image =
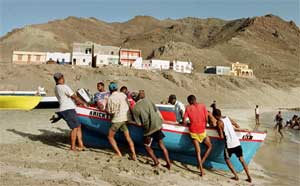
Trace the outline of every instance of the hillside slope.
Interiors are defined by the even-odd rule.
[[[11,55],[13,50],[52,51],[71,51],[73,42],[81,42],[90,41],[101,44],[119,46],[142,49],[142,54],[144,58],[176,59],[181,60],[191,60],[194,64],[196,72],[202,72],[205,65],[228,65],[232,62],[238,61],[249,64],[254,70],[255,76],[267,83],[276,86],[300,86],[300,29],[292,22],[287,22],[276,16],[272,15],[267,15],[261,17],[245,18],[236,20],[228,21],[210,18],[206,19],[192,18],[191,17],[175,20],[168,19],[164,20],[160,20],[147,16],[138,16],[126,22],[120,23],[109,23],[93,18],[81,18],[71,17],[61,20],[51,21],[45,24],[31,25],[20,29],[16,29],[6,35],[0,39],[0,62],[11,62]]]
[[[279,89],[265,84],[261,81],[257,79],[249,79],[225,76],[216,76],[197,73],[192,75],[185,75],[172,72],[155,72],[114,67],[115,68],[107,67],[98,69],[94,69],[83,67],[76,67],[57,65],[22,65],[0,64],[0,90],[36,90],[38,86],[44,86],[49,96],[53,95],[55,83],[52,76],[56,72],[61,72],[65,75],[67,84],[71,86],[75,91],[78,88],[88,88],[93,94],[96,90],[96,83],[103,80],[107,86],[112,81],[118,82],[119,86],[125,85],[132,91],[137,91],[142,89],[146,91],[146,96],[157,103],[165,101],[170,94],[176,94],[178,98],[186,104],[186,97],[191,94],[195,94],[199,101],[209,105],[215,99],[221,108],[253,108],[257,103],[265,108],[270,107],[274,108],[281,107],[300,107],[300,98],[299,94],[300,88],[291,88]]]

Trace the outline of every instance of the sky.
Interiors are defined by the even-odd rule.
[[[271,14],[277,15],[288,21],[293,20],[299,27],[300,23],[300,0],[213,0],[105,0],[20,0],[0,0],[0,37],[13,29],[23,27],[27,25],[42,23],[57,19],[63,19],[69,16],[84,17],[94,17],[101,20],[109,22],[122,22],[130,19],[137,15],[147,15],[162,19],[170,18],[175,19],[186,17],[191,17],[206,18],[210,17],[219,18],[227,20]]]

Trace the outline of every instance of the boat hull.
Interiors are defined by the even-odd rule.
[[[77,110],[78,117],[82,125],[84,143],[90,146],[102,148],[105,147],[110,147],[107,138],[108,131],[111,125],[109,118],[106,114],[90,108],[90,109],[78,107]],[[183,126],[172,124],[167,124],[163,124],[163,131],[165,135],[164,141],[165,145],[169,152],[171,159],[188,164],[197,165],[197,162],[194,150],[189,134],[188,128]],[[224,141],[218,137],[218,135],[215,129],[207,129],[207,133],[210,138],[213,145],[213,148],[206,162],[204,163],[204,167],[211,169],[222,170],[229,170],[224,160]],[[265,133],[251,133],[250,136],[248,131],[240,131],[236,133],[240,137],[244,158],[248,165],[256,152],[258,150],[266,135]],[[143,142],[143,128],[133,125],[129,125],[128,127],[131,136],[135,144],[136,149],[141,153],[145,153]],[[231,160],[233,165],[238,172],[242,171],[243,169],[236,156],[232,155]],[[127,145],[124,137],[122,133],[116,133],[116,139],[120,144]],[[162,155],[156,143],[154,147],[158,156]],[[205,146],[201,144],[201,152],[205,152]],[[245,139],[252,135],[252,139]]]
[[[41,96],[11,96],[7,95],[9,96],[0,96],[0,110],[30,110],[36,107],[39,103],[41,99]]]
[[[41,101],[39,103],[35,108],[36,109],[46,109],[55,108],[59,108],[59,103],[56,97],[48,97],[44,96],[46,97],[42,97]]]

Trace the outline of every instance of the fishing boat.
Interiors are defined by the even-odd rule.
[[[42,97],[40,96],[44,96],[47,94],[46,93],[43,88],[39,87],[37,91],[0,91],[0,109],[3,110],[30,110],[36,107],[39,103]]]
[[[164,119],[163,127],[162,129],[165,135],[164,141],[165,145],[169,152],[170,158],[172,159],[186,164],[197,165],[197,162],[193,146],[189,136],[189,129],[186,127],[175,123],[176,119],[174,107],[169,105],[157,105],[157,107],[161,112]],[[93,147],[106,148],[110,147],[107,138],[108,133],[111,123],[109,115],[94,108],[90,107],[77,107],[76,110],[78,118],[82,124],[83,138],[85,144]],[[211,153],[205,162],[204,167],[215,170],[229,170],[224,160],[224,141],[220,139],[216,130],[217,129],[209,128],[206,131],[211,140],[213,147]],[[244,159],[248,165],[266,137],[266,133],[262,132],[253,132],[242,130],[237,130],[236,133],[240,140],[243,151]],[[137,151],[141,153],[145,153],[143,142],[143,128],[135,125],[128,125],[129,132],[135,144]],[[237,157],[233,155],[231,159],[232,164],[238,172],[242,171],[243,169]],[[116,139],[120,144],[127,145],[126,141],[122,133],[116,133]],[[154,149],[159,156],[163,156],[157,145],[154,145]],[[205,146],[201,145],[201,152],[204,152]]]

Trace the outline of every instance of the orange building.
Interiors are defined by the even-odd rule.
[[[137,59],[141,57],[141,50],[131,49],[122,49],[121,47],[120,52],[120,64],[124,66],[131,66]]]

